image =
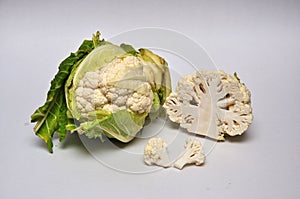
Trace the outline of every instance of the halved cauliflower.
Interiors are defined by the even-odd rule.
[[[245,131],[251,123],[253,119],[250,96],[250,91],[246,88],[245,84],[241,83],[236,74],[233,76],[228,74],[223,71],[215,70],[202,70],[194,74],[187,75],[180,79],[177,86],[176,91],[171,93],[165,102],[164,107],[171,121],[178,123],[189,132],[210,137],[219,140],[224,140],[224,135],[226,134],[231,136],[240,135]]]

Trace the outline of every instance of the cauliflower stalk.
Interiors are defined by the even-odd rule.
[[[64,140],[67,130],[84,134],[90,138],[100,138],[104,135],[110,138],[114,138],[123,142],[127,142],[131,141],[144,125],[146,118],[152,119],[157,117],[161,107],[171,91],[171,86],[169,70],[165,60],[147,49],[140,49],[137,51],[130,45],[122,44],[118,46],[99,38],[100,34],[98,31],[91,40],[85,40],[79,48],[77,52],[73,53],[60,64],[58,73],[52,81],[50,89],[47,95],[46,103],[32,114],[31,121],[37,123],[34,129],[36,134],[47,143],[49,151],[52,152],[53,143],[52,138],[56,131],[60,137],[60,141]]]
[[[223,71],[213,70],[200,70],[195,74],[187,75],[180,79],[177,86],[176,91],[171,93],[168,97],[164,105],[164,107],[171,121],[178,123],[189,132],[210,137],[219,140],[224,140],[224,135],[226,134],[231,136],[240,135],[246,130],[253,120],[250,96],[250,91],[246,88],[245,84],[241,83],[236,74],[233,76],[228,74]]]
[[[167,149],[167,143],[160,138],[158,137],[152,137],[154,138],[149,139],[144,149],[144,162],[148,165],[155,165],[163,167],[169,167],[171,166]]]

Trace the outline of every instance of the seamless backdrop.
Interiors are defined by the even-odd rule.
[[[219,0],[177,1],[118,1],[114,0],[104,1],[16,1],[0,0],[0,65],[1,69],[0,92],[0,198],[130,198],[281,198],[300,198],[300,170],[300,118],[299,114],[300,82],[300,2],[296,0],[224,1]],[[85,149],[77,136],[73,135],[68,138],[65,143],[56,146],[54,154],[49,154],[43,143],[34,135],[29,117],[36,107],[44,102],[49,83],[56,71],[60,61],[77,48],[82,39],[90,37],[96,30],[100,30],[106,39],[121,32],[141,27],[156,27],[172,29],[187,35],[206,49],[219,68],[231,73],[236,71],[252,92],[252,98],[254,114],[254,122],[246,134],[240,138],[218,144],[203,167],[189,167],[180,172],[174,169],[164,170],[144,175],[134,175],[118,172],[104,166],[95,160]]]

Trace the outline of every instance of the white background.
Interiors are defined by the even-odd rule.
[[[300,2],[295,0],[227,1],[206,0],[192,1],[63,1],[16,1],[0,0],[0,63],[1,69],[0,88],[1,92],[0,105],[0,198],[118,198],[232,198],[300,198],[300,118],[299,114],[300,82]],[[252,92],[252,100],[255,119],[247,133],[241,137],[224,143],[219,143],[203,167],[189,167],[181,171],[170,169],[143,175],[136,175],[121,173],[106,167],[95,160],[85,149],[77,136],[71,135],[65,143],[54,147],[54,154],[49,154],[41,140],[35,136],[32,129],[34,125],[29,123],[31,113],[44,102],[49,83],[56,72],[58,64],[71,52],[77,49],[82,40],[89,38],[97,29],[107,38],[129,29],[153,26],[172,29],[185,34],[204,46],[216,63],[219,68],[229,72],[237,71],[242,79]]]

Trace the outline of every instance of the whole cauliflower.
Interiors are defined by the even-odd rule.
[[[250,96],[250,91],[246,88],[245,84],[241,83],[236,74],[233,76],[228,74],[223,71],[213,70],[201,70],[195,74],[187,75],[180,79],[177,86],[176,91],[171,93],[165,102],[164,107],[171,121],[178,123],[189,132],[210,137],[219,140],[224,140],[224,135],[226,134],[231,136],[240,135],[246,130],[253,120]]]
[[[168,66],[164,59],[146,49],[139,49],[137,52],[131,45],[122,44],[118,46],[105,41],[100,41],[100,45],[96,47],[80,62],[78,66],[75,66],[68,79],[65,86],[66,100],[71,117],[77,120],[79,124],[77,128],[73,130],[92,138],[102,138],[103,134],[110,138],[114,138],[123,142],[128,142],[132,140],[139,131],[143,128],[146,118],[155,119],[159,113],[161,106],[171,91],[171,84]]]
[[[100,138],[104,135],[110,138],[114,138],[125,143],[131,141],[139,131],[143,128],[146,119],[155,119],[160,113],[161,107],[171,91],[171,84],[170,75],[167,62],[161,57],[155,54],[151,51],[143,48],[136,50],[131,46],[126,44],[115,45],[100,38],[100,32],[98,31],[93,35],[91,40],[84,40],[76,52],[72,52],[69,56],[60,63],[57,73],[51,82],[50,88],[47,94],[46,102],[36,110],[31,116],[31,122],[35,122],[34,132],[38,136],[46,143],[50,152],[53,152],[53,137],[56,132],[59,136],[61,142],[66,138],[67,131],[76,132],[83,134],[90,138]]]

